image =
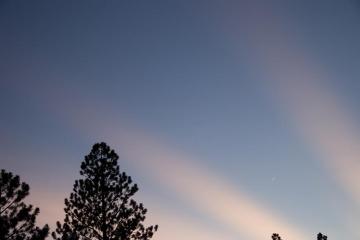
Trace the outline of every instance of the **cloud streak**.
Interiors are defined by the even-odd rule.
[[[252,53],[256,64],[262,71],[267,79],[264,83],[271,94],[277,98],[277,102],[289,115],[296,128],[310,146],[322,156],[325,164],[337,178],[339,183],[349,194],[356,203],[360,205],[360,141],[359,130],[347,110],[330,87],[324,83],[332,79],[331,75],[317,62],[313,60],[314,58],[296,38],[296,32],[283,23],[290,21],[289,19],[278,19],[282,14],[270,8],[265,11],[260,22],[248,15],[248,20],[251,24],[248,33],[251,43]],[[255,10],[259,6],[252,6]]]
[[[295,82],[283,84],[279,88],[279,94],[281,99],[286,102],[285,106],[297,128],[306,141],[315,151],[321,155],[325,164],[337,178],[343,187],[357,204],[360,204],[360,148],[360,139],[357,133],[356,125],[352,122],[350,116],[343,107],[341,107],[335,95],[330,92],[324,85],[320,86],[314,81],[306,81],[301,82]],[[309,75],[308,79],[317,79]]]

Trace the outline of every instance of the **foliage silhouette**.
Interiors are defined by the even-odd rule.
[[[282,240],[279,234],[275,233],[272,235],[272,240]]]
[[[317,236],[317,240],[327,240],[327,236],[326,236],[321,233],[320,232]]]
[[[20,177],[9,172],[1,168],[0,179],[0,240],[43,240],[47,237],[49,230],[48,224],[41,228],[35,226],[36,218],[39,213],[39,208],[34,209],[32,205],[28,205],[23,202],[24,198],[29,195],[29,185],[23,182],[20,182]]]
[[[142,203],[138,204],[132,197],[138,190],[137,185],[132,183],[131,177],[120,171],[118,163],[118,155],[109,146],[102,142],[94,145],[90,153],[85,158],[81,165],[80,175],[85,178],[76,180],[71,194],[69,199],[65,199],[65,218],[62,226],[58,221],[56,231],[52,233],[52,237],[57,240],[85,240],[89,239],[106,240],[146,240],[151,239],[153,235],[157,230],[158,225],[146,227],[143,224],[147,210]]]

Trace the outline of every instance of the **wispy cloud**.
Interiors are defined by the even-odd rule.
[[[342,186],[350,195],[357,204],[360,204],[360,148],[360,138],[356,126],[351,119],[351,116],[345,108],[341,106],[335,94],[323,84],[321,86],[315,77],[307,74],[306,79],[314,79],[303,81],[294,81],[282,82],[278,92],[281,96],[281,99],[286,102],[285,106],[297,128],[311,147],[319,153],[325,164],[337,178]],[[325,75],[319,76],[323,79]],[[302,70],[306,73],[306,68]]]
[[[322,157],[326,166],[331,168],[332,172],[337,178],[343,187],[353,198],[360,205],[360,139],[358,126],[353,121],[350,112],[340,101],[338,97],[331,87],[325,84],[331,82],[332,77],[309,52],[304,45],[299,43],[295,37],[295,33],[284,24],[290,19],[279,20],[275,16],[282,15],[273,11],[267,11],[267,19],[261,21],[262,25],[255,21],[251,21],[253,25],[249,34],[253,41],[251,46],[257,69],[267,79],[264,83],[269,91],[277,98],[277,102],[289,115],[296,127],[312,148],[318,152]]]
[[[188,214],[178,211],[180,210],[175,211],[166,207],[165,210],[163,205],[154,206],[153,204],[149,213],[148,219],[157,224],[161,227],[153,239],[166,239],[181,240],[185,239],[208,240],[216,240],[220,239],[229,240],[234,240],[239,239],[235,237],[235,236],[224,231],[219,228],[213,228],[200,220],[197,220]]]

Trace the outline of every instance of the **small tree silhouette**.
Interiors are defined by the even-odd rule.
[[[317,238],[317,240],[327,240],[327,236],[323,235],[322,233],[318,233]]]
[[[282,240],[279,234],[275,233],[272,235],[272,240]]]
[[[19,176],[14,176],[13,174],[2,169],[0,175],[0,240],[44,240],[48,234],[49,231],[48,224],[41,228],[35,226],[36,217],[39,213],[39,208],[33,209],[33,205],[28,205],[23,202],[24,198],[29,195],[29,185],[23,182],[20,182]]]
[[[104,143],[97,143],[92,148],[91,152],[85,158],[81,165],[80,175],[85,178],[76,181],[69,199],[65,199],[65,217],[63,226],[58,221],[56,232],[52,233],[53,238],[57,240],[86,240],[90,239],[105,240],[149,240],[157,229],[157,225],[148,227],[144,227],[143,223],[147,211],[142,204],[138,204],[132,197],[138,190],[137,185],[132,183],[131,177],[120,171],[118,164],[118,155]]]

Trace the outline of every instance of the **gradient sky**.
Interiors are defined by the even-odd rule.
[[[147,222],[161,225],[155,240],[270,239],[272,232],[277,232],[289,240],[314,239],[318,232],[326,233],[332,239],[356,239],[360,237],[360,80],[360,4],[357,0],[245,1],[217,0],[146,1],[140,0],[51,0],[35,1],[2,0],[0,6],[0,167],[14,172],[31,186],[31,194],[28,201],[40,207],[39,224],[49,223],[53,227],[56,220],[63,220],[63,200],[70,194],[74,180],[79,178],[80,163],[96,141],[106,141],[120,156],[120,165],[140,186],[137,197],[149,210]]]

